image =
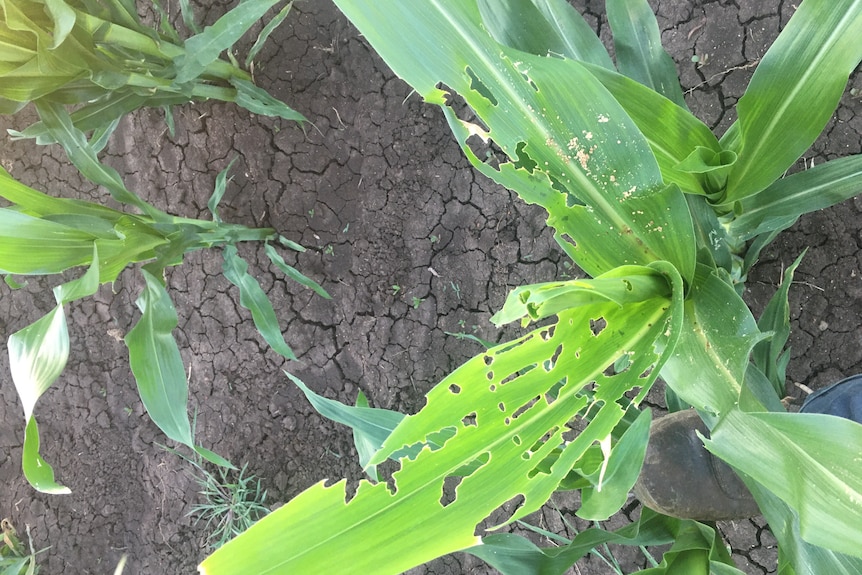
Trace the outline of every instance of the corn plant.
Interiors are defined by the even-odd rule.
[[[645,0],[606,0],[607,13],[614,36],[615,63],[583,18],[563,0],[334,0],[390,67],[429,103],[440,105],[462,150],[478,171],[545,209],[560,247],[591,277],[515,288],[493,322],[540,323],[531,332],[475,356],[435,386],[420,412],[406,416],[363,406],[343,406],[305,392],[319,411],[354,428],[367,446],[359,454],[367,471],[391,457],[401,465],[386,481],[363,481],[347,493],[345,482],[314,485],[203,561],[201,573],[397,573],[449,552],[464,550],[486,559],[504,573],[562,573],[593,546],[622,537],[601,534],[560,547],[542,548],[511,534],[480,535],[536,511],[558,489],[580,489],[582,518],[602,520],[622,507],[642,465],[651,415],[639,403],[660,374],[674,402],[694,406],[712,432],[705,446],[740,472],[778,540],[780,573],[862,573],[862,467],[858,456],[862,425],[827,415],[787,413],[781,402],[789,327],[787,293],[793,270],[758,320],[740,297],[747,274],[765,245],[802,214],[830,206],[862,191],[862,155],[843,158],[783,177],[824,128],[862,56],[862,0],[804,0],[759,65],[737,107],[738,119],[720,139],[687,109],[672,61],[661,47],[658,26]],[[647,573],[740,573],[702,529],[702,546],[680,531],[668,533],[680,562]],[[493,144],[500,162],[483,162],[482,147]],[[502,515],[503,504],[515,501],[515,511]]]
[[[274,244],[302,252],[304,248],[268,229],[253,229],[223,222],[216,209],[227,184],[227,169],[217,176],[215,192],[207,205],[214,216],[212,221],[175,217],[158,210],[124,187],[117,173],[96,162],[106,174],[113,175],[114,192],[145,212],[136,215],[91,202],[52,197],[16,181],[0,167],[0,195],[13,205],[0,210],[0,271],[11,285],[18,283],[10,276],[58,274],[73,268],[88,267],[84,275],[53,288],[57,306],[44,317],[10,336],[8,342],[12,377],[23,405],[26,424],[22,467],[27,480],[39,491],[68,494],[69,489],[55,481],[53,468],[39,455],[40,442],[34,411],[36,402],[61,374],[69,358],[69,340],[65,312],[66,304],[95,294],[101,284],[112,283],[124,269],[135,262],[145,262],[140,271],[145,285],[136,303],[142,315],[125,337],[131,367],[142,401],[154,423],[171,439],[194,449],[197,454],[214,463],[231,468],[230,462],[195,443],[187,412],[188,387],[180,352],[171,332],[178,324],[177,314],[166,289],[164,268],[180,264],[185,253],[220,246],[224,260],[223,273],[228,280],[239,288],[241,305],[250,310],[256,327],[273,350],[289,360],[296,357],[284,339],[274,309],[259,284],[248,272],[248,265],[239,255],[235,244],[245,241],[265,241],[265,252],[275,266],[287,276],[328,298],[325,290],[284,261]],[[89,154],[93,154],[82,134],[73,130]]]
[[[26,530],[29,547],[29,553],[25,548],[24,544],[20,539],[17,530],[8,518],[4,518],[0,523],[3,535],[0,544],[0,575],[36,575],[40,571],[36,561],[36,552],[33,548],[29,525]]]
[[[124,114],[145,106],[165,107],[171,127],[170,106],[196,99],[215,99],[235,103],[255,113],[302,121],[301,115],[253,84],[251,75],[242,69],[230,51],[235,42],[279,0],[245,0],[206,29],[201,30],[187,1],[180,2],[184,22],[194,35],[184,41],[157,2],[152,4],[161,17],[156,28],[142,24],[134,0],[4,0],[0,6],[0,113],[15,113],[29,102],[79,105],[71,116],[73,124],[83,132],[96,131],[101,137],[109,133]],[[56,135],[47,131],[52,122],[37,105],[42,120],[15,135],[46,143],[56,141]],[[261,32],[245,63],[248,67],[266,38],[286,16],[292,3],[288,3]],[[230,61],[221,59],[220,54],[227,50]]]

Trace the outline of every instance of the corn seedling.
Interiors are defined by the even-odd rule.
[[[194,35],[184,41],[156,2],[153,8],[162,15],[155,29],[142,23],[133,0],[4,0],[0,10],[0,113],[15,113],[30,102],[35,102],[42,120],[15,136],[37,139],[41,144],[59,140],[49,129],[55,121],[41,110],[43,104],[80,104],[71,116],[73,125],[84,132],[96,131],[101,137],[109,133],[124,114],[144,106],[168,107],[195,99],[214,99],[235,103],[255,113],[302,121],[303,117],[253,84],[250,74],[240,68],[230,52],[233,45],[280,0],[246,0],[202,31],[196,23],[188,2],[180,2],[184,22]],[[246,61],[247,67],[269,34],[286,17],[292,3],[288,3],[261,32]],[[219,58],[226,50],[231,62]]]
[[[779,542],[779,571],[790,573],[862,573],[862,471],[858,456],[862,425],[836,416],[787,413],[781,403],[789,330],[787,293],[796,263],[758,320],[740,297],[748,272],[763,248],[802,214],[830,206],[862,192],[862,155],[842,158],[784,177],[825,127],[862,57],[862,2],[858,0],[803,0],[761,61],[737,107],[738,120],[720,138],[688,110],[672,59],[662,50],[657,22],[646,0],[606,0],[616,62],[580,14],[564,0],[334,0],[387,65],[429,103],[440,106],[465,155],[479,172],[546,210],[560,248],[590,277],[516,287],[492,322],[540,323],[522,336],[478,354],[438,383],[419,412],[408,416],[362,406],[337,406],[302,389],[318,411],[353,428],[366,442],[359,461],[367,471],[390,458],[401,466],[387,481],[362,481],[351,498],[344,482],[314,485],[204,560],[201,573],[397,573],[459,549],[481,557],[505,574],[537,573],[562,574],[588,550],[614,539],[676,543],[651,573],[738,573],[714,529],[698,522],[670,523],[645,511],[639,522],[613,534],[588,530],[563,547],[541,548],[513,534],[486,534],[539,509],[557,490],[580,489],[579,518],[602,521],[624,506],[643,462],[651,414],[639,405],[660,374],[673,401],[695,407],[711,432],[706,448],[740,472]],[[514,500],[519,503],[486,531],[479,527]],[[440,498],[446,486],[456,485],[454,498]],[[491,144],[497,152],[492,162],[482,161]]]
[[[2,543],[0,543],[0,575],[36,575],[40,571],[36,561],[37,553],[33,547],[29,526],[26,528],[29,551],[20,540],[17,530],[8,518],[4,518],[0,524],[2,531]]]
[[[222,248],[224,276],[239,289],[241,305],[250,310],[256,327],[272,349],[287,359],[296,358],[284,339],[273,308],[256,279],[248,273],[248,265],[239,255],[235,244],[245,241],[264,242],[264,249],[271,262],[287,276],[327,298],[325,290],[284,261],[275,244],[303,252],[303,248],[269,229],[254,229],[221,221],[216,208],[226,186],[226,170],[217,177],[215,190],[208,205],[214,220],[210,221],[171,216],[153,207],[126,189],[116,175],[115,188],[145,213],[133,214],[89,202],[51,197],[15,180],[0,167],[0,196],[12,203],[12,207],[0,208],[0,274],[37,275],[57,274],[73,268],[86,267],[84,275],[53,288],[57,306],[43,318],[8,337],[8,345],[12,377],[23,405],[26,424],[22,466],[27,480],[39,491],[68,494],[69,489],[55,481],[53,468],[39,455],[40,441],[34,411],[36,402],[61,374],[69,358],[69,340],[65,312],[66,304],[95,294],[101,284],[112,283],[124,268],[140,262],[144,287],[136,303],[141,313],[138,323],[123,337],[142,402],[154,423],[170,438],[195,450],[202,457],[220,465],[231,466],[225,459],[195,444],[187,413],[188,386],[179,349],[172,333],[179,320],[166,288],[164,269],[181,264],[184,254],[200,249]]]

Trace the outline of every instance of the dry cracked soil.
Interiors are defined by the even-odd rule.
[[[170,136],[160,110],[143,110],[124,118],[106,150],[105,161],[120,170],[129,186],[157,206],[181,216],[209,218],[206,206],[217,172],[238,157],[222,208],[223,219],[252,226],[270,226],[309,249],[291,262],[323,285],[333,297],[329,302],[284,279],[269,266],[260,244],[240,247],[276,307],[286,337],[301,361],[289,364],[266,347],[221,271],[221,256],[213,251],[197,252],[168,273],[168,285],[181,319],[177,335],[186,365],[199,442],[259,475],[274,507],[320,480],[361,477],[349,430],[322,419],[281,371],[287,368],[320,394],[351,404],[362,389],[375,406],[413,413],[436,382],[480,349],[476,343],[449,334],[465,333],[498,342],[512,334],[488,323],[511,287],[574,275],[545,226],[543,215],[470,169],[437,108],[425,104],[394,75],[329,0],[300,0],[258,58],[255,82],[311,119],[313,127],[254,116],[230,104],[194,103],[176,108],[176,133]],[[36,493],[24,480],[20,469],[23,423],[5,352],[0,357],[0,514],[31,527],[35,548],[51,547],[39,557],[44,573],[73,575],[110,573],[121,555],[129,554],[128,574],[192,573],[205,554],[203,527],[186,515],[199,498],[187,464],[158,446],[165,440],[143,411],[121,339],[136,319],[141,277],[133,268],[92,298],[70,305],[71,360],[63,376],[38,404],[44,455],[73,494],[55,497]],[[789,392],[798,406],[805,394],[797,382],[814,389],[862,370],[862,200],[856,199],[803,218],[764,253],[750,281],[748,300],[758,310],[775,291],[784,268],[807,249],[791,293],[792,357],[788,372]],[[666,47],[676,61],[690,107],[720,133],[735,119],[733,109],[759,60],[796,8],[788,0],[653,0]],[[0,151],[1,164],[23,182],[53,194],[106,201],[103,191],[82,180],[59,149],[5,139]],[[862,85],[857,72],[826,131],[796,168],[862,151],[862,101],[848,90]],[[751,574],[776,572],[774,540],[761,520],[720,523],[740,569]],[[17,292],[0,285],[0,330],[4,339],[52,308],[54,278],[34,279]],[[558,497],[531,520],[538,525],[572,535],[563,519],[582,530],[573,500]],[[412,570],[414,574],[493,573],[492,569],[470,556],[456,553]],[[573,1],[605,39],[610,37],[601,0]],[[645,557],[626,548],[611,548],[626,573],[644,566]],[[588,557],[570,571],[586,575],[613,572],[600,558]],[[215,0],[199,12],[211,23],[233,4]],[[622,525],[639,512],[634,499],[608,526]],[[1,128],[22,126],[27,113],[0,121]]]

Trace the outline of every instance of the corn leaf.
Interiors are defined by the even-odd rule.
[[[31,216],[8,208],[0,208],[0,272],[24,275],[37,275],[59,273],[73,267],[87,264],[92,260],[93,247],[96,237],[91,234],[61,224]]]
[[[245,61],[245,66],[249,67],[252,62],[262,48],[264,44],[271,34],[288,16],[293,5],[293,0],[291,0],[266,24],[259,34],[252,48],[250,49]]]
[[[649,389],[663,358],[657,349],[670,349],[679,318],[682,301],[681,279],[675,274],[673,300],[661,296],[622,308],[611,302],[596,303],[560,313],[557,322],[474,357],[438,384],[429,394],[423,411],[404,419],[369,463],[373,466],[407,447],[420,446],[418,456],[401,458],[401,466],[389,484],[361,482],[355,496],[345,503],[344,481],[327,488],[321,483],[312,487],[206,559],[199,568],[208,575],[241,571],[272,574],[338,571],[342,573],[398,573],[440,555],[477,544],[474,527],[512,497],[523,495],[522,504],[506,523],[534,511],[548,498],[571,468],[595,442],[608,438],[625,413],[615,401],[634,387]],[[596,411],[584,432],[574,436],[572,418],[591,404]],[[604,373],[621,354],[631,357],[630,369],[612,376]],[[441,499],[447,479],[458,481],[454,501]],[[581,392],[594,381],[596,390],[591,400]],[[441,447],[428,444],[442,433],[448,437]],[[542,466],[547,457],[556,457],[549,469]],[[589,322],[601,318],[606,322],[601,328]],[[557,395],[548,394],[561,381]]]
[[[264,247],[267,255],[270,259],[286,276],[300,284],[312,290],[325,299],[331,299],[331,297],[325,289],[321,287],[318,283],[304,275],[293,267],[287,264],[281,256],[270,243],[266,243]]]
[[[851,73],[862,59],[862,42],[857,41],[862,34],[862,0],[804,0],[759,64],[746,92],[737,104],[738,118],[736,129],[730,130],[725,143],[733,144],[739,158],[729,176],[724,203],[730,203],[761,191],[781,176],[810,146],[821,132],[836,108]]]
[[[606,4],[608,20],[612,30],[618,70],[623,74],[661,94],[683,109],[687,109],[674,62],[662,47],[660,31],[653,10],[645,0],[609,0]]]
[[[212,26],[208,26],[200,33],[188,39],[185,43],[185,53],[176,60],[177,72],[175,79],[175,84],[182,84],[192,81],[203,73],[208,65],[217,60],[222,52],[232,47],[252,25],[260,19],[279,0],[243,0],[239,5],[218,19]]]
[[[227,175],[234,164],[237,158],[233,158],[226,168],[219,172],[216,179],[213,193],[208,201],[207,206],[213,217],[213,221],[220,223],[221,219],[218,213],[218,206],[225,193],[228,179]]]
[[[613,70],[613,63],[603,45],[581,15],[563,0],[479,0],[478,5],[484,25],[498,43],[538,56],[556,55],[590,63]]]
[[[45,6],[53,22],[53,31],[54,41],[50,48],[53,50],[58,48],[66,39],[73,28],[75,23],[76,17],[75,11],[69,6],[65,0],[45,0]]]
[[[153,422],[170,438],[189,447],[206,459],[218,465],[232,467],[227,460],[208,450],[195,445],[188,415],[188,386],[180,353],[172,332],[178,324],[176,311],[161,281],[147,271],[141,270],[146,284],[136,303],[142,314],[140,319],[124,338],[129,352],[129,361],[143,403]]]
[[[25,477],[37,490],[48,493],[70,493],[69,489],[56,482],[53,469],[39,454],[40,442],[38,427],[33,412],[37,401],[62,373],[68,360],[70,347],[64,307],[66,303],[92,295],[97,291],[99,283],[99,267],[96,263],[81,277],[56,287],[53,291],[58,304],[49,314],[9,337],[8,347],[12,377],[23,406],[26,424],[22,461],[22,466]],[[91,256],[93,262],[99,261],[97,249],[93,246]]]
[[[288,106],[265,91],[246,80],[238,78],[231,78],[231,84],[237,89],[235,103],[253,113],[268,116],[275,116],[294,121],[301,122],[307,121],[305,117]]]
[[[187,410],[188,396],[188,386],[181,356],[172,334],[178,323],[175,309],[161,281],[146,271],[141,270],[146,284],[136,303],[142,314],[140,319],[124,338],[129,351],[130,366],[135,377],[140,395],[146,409],[153,421],[169,438],[188,446],[194,446]]]
[[[289,360],[295,360],[296,356],[285,341],[274,310],[271,303],[255,278],[248,273],[248,264],[238,255],[235,245],[226,245],[223,251],[224,262],[223,271],[226,278],[240,290],[240,304],[252,312],[252,317],[255,325],[260,334],[273,350]]]
[[[562,541],[563,546],[540,548],[525,538],[514,534],[501,534],[484,537],[481,544],[466,551],[484,560],[504,575],[561,575],[593,549],[607,543],[629,546],[645,546],[660,545],[676,542],[673,548],[664,553],[662,564],[656,568],[638,572],[636,574],[669,575],[701,573],[700,569],[709,566],[704,575],[739,575],[743,573],[730,566],[732,562],[720,534],[712,527],[689,520],[682,520],[660,515],[644,507],[638,520],[616,531],[608,531],[598,528],[590,528],[580,533],[570,542]],[[684,568],[683,564],[690,554],[697,557],[697,569],[693,571]],[[534,529],[544,537],[552,534]]]
[[[52,138],[62,145],[70,160],[81,172],[87,178],[97,184],[104,186],[117,201],[136,207],[149,216],[156,220],[166,220],[168,216],[145,202],[139,197],[125,187],[118,172],[112,168],[101,163],[98,159],[95,152],[83,133],[74,126],[68,113],[61,105],[45,102],[37,102],[36,105],[41,119]]]
[[[808,543],[800,536],[799,523],[799,515],[783,501],[756,482],[743,476],[749,489],[755,497],[761,510],[768,522],[771,530],[780,543],[778,550],[779,565],[778,572],[782,575],[808,574],[813,575],[825,574],[836,575],[855,575],[862,572],[862,559]]]
[[[619,265],[665,260],[672,262],[688,280],[693,272],[694,252],[690,218],[681,191],[663,186],[659,167],[645,139],[619,104],[583,65],[568,59],[538,57],[500,45],[485,30],[475,0],[435,2],[339,0],[335,1],[392,68],[429,102],[441,105],[466,155],[481,172],[545,207],[552,215],[548,222],[557,228],[559,242],[590,275],[597,275]],[[498,145],[510,159],[497,168],[483,164],[469,148],[466,141],[480,138]],[[465,99],[489,131],[474,123],[460,120],[446,102],[446,92],[436,87],[441,83]],[[423,66],[414,65],[420,53]]]
[[[803,254],[798,257],[785,271],[779,288],[768,303],[758,321],[758,328],[763,332],[772,334],[769,340],[760,342],[753,349],[752,360],[774,387],[775,393],[780,397],[785,397],[785,370],[790,358],[789,349],[784,349],[790,334],[790,319],[788,295],[795,271],[802,260]]]
[[[859,447],[862,443],[862,425],[853,421],[824,414],[748,413],[735,409],[726,414],[712,431],[712,438],[704,441],[708,449],[788,503],[798,514],[800,535],[807,542],[862,559],[862,524],[858,521],[862,513],[862,463],[859,456]]]
[[[826,208],[862,193],[862,154],[829,161],[804,171],[780,179],[758,194],[744,198],[735,207],[736,216],[728,226],[729,233],[741,240],[749,240],[758,235],[789,227],[800,215]]]
[[[699,265],[697,275],[685,304],[684,326],[678,344],[662,371],[662,378],[682,400],[706,414],[725,414],[736,405],[741,393],[751,350],[759,342],[767,338],[768,334],[761,333],[751,312],[736,291],[705,266]]]

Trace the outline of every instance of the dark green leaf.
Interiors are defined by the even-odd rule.
[[[662,47],[660,31],[654,13],[646,0],[607,0],[606,7],[608,20],[612,30],[618,70],[623,74],[654,90],[667,98],[683,109],[687,109],[674,62]]]
[[[124,338],[128,348],[130,367],[135,377],[141,399],[154,423],[171,439],[193,448],[194,444],[187,410],[188,396],[188,384],[178,346],[172,334],[178,323],[176,311],[161,281],[142,269],[146,284],[136,303],[142,314],[140,319]]]
[[[231,48],[251,26],[261,18],[279,0],[244,0],[233,9],[221,17],[211,26],[207,26],[204,31],[188,39],[185,43],[185,55],[175,62],[177,67],[176,84],[183,84],[194,80],[204,72],[207,66],[219,58],[220,53]]]
[[[231,84],[237,89],[236,100],[236,104],[256,114],[280,117],[285,119],[299,122],[303,122],[307,121],[303,115],[290,108],[282,102],[273,97],[268,93],[250,82],[239,78],[231,78]]]
[[[270,259],[286,276],[300,284],[312,290],[325,299],[331,299],[331,297],[318,283],[304,275],[293,267],[287,264],[270,243],[265,243],[265,252]]]
[[[273,31],[286,19],[293,5],[293,0],[291,0],[283,7],[275,17],[269,21],[259,34],[254,44],[247,55],[244,66],[249,67],[252,62],[262,48],[264,44]]]
[[[478,4],[484,25],[492,36],[503,45],[538,56],[562,56],[604,67],[613,70],[613,64],[606,50],[593,31],[580,14],[563,0],[480,0]]]
[[[226,245],[223,250],[224,263],[223,272],[226,278],[240,290],[240,304],[252,312],[253,320],[258,331],[274,351],[290,360],[298,359],[285,341],[274,310],[271,303],[255,278],[248,273],[248,264],[238,255],[235,245]]]

